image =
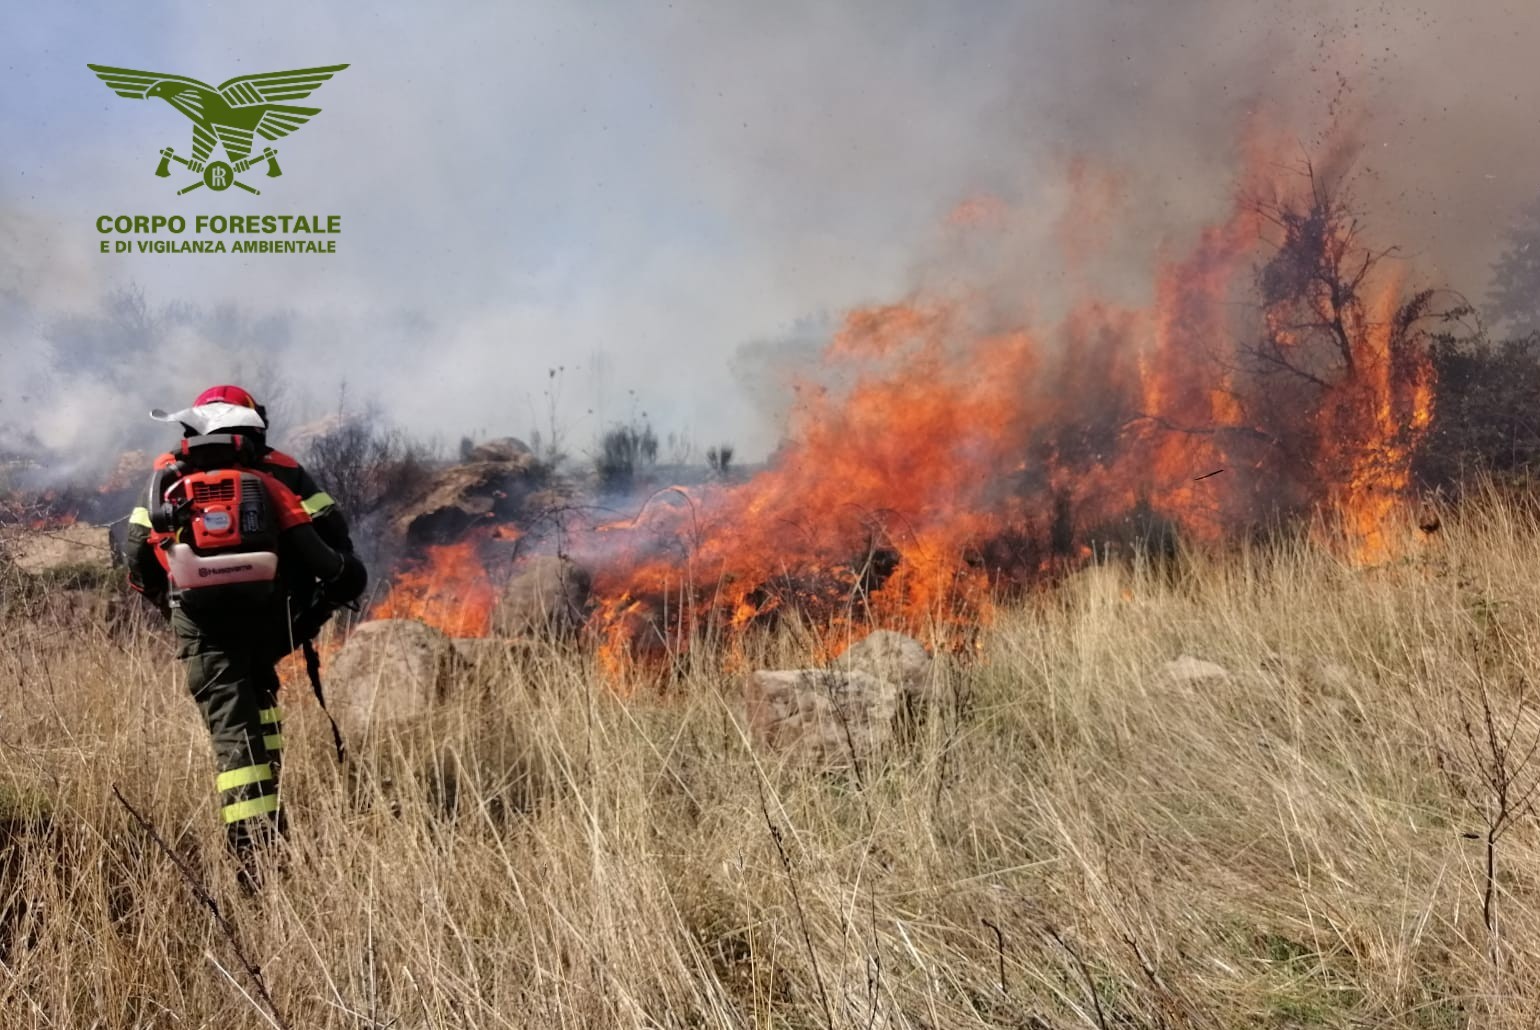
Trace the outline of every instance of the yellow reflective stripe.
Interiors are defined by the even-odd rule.
[[[334,499],[327,493],[322,490],[303,499],[301,503],[304,511],[309,515],[313,517],[325,510],[335,505]]]
[[[216,781],[217,788],[220,792],[256,783],[273,779],[273,773],[269,763],[258,764],[227,771],[219,774]]]
[[[278,707],[273,707],[260,710],[259,715],[261,722],[265,724],[276,724],[280,722],[282,718],[282,710]]]
[[[277,794],[272,794],[225,806],[222,811],[224,822],[228,824],[261,815],[275,813],[279,807],[279,800]]]
[[[148,529],[153,529],[149,513],[147,508],[140,506],[133,509],[129,517],[128,521],[130,525],[139,526]]]
[[[281,733],[264,735],[264,744],[269,751],[281,750],[284,745],[283,738]]]

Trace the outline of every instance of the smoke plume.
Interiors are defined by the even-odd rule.
[[[876,1],[850,4],[676,5],[626,10],[480,3],[451,18],[407,6],[352,18],[278,1],[262,29],[236,9],[172,3],[85,17],[85,5],[38,6],[0,44],[20,84],[0,104],[21,138],[0,157],[0,348],[0,450],[45,449],[70,472],[104,464],[153,435],[143,411],[180,402],[206,383],[249,376],[282,393],[294,422],[326,412],[342,383],[418,435],[523,434],[547,421],[547,405],[578,452],[608,424],[644,410],[659,429],[736,442],[747,458],[772,450],[786,405],[784,365],[802,362],[816,334],[852,307],[935,290],[985,293],[1002,320],[1054,317],[1072,295],[1096,290],[1119,302],[1148,298],[1150,255],[1188,243],[1197,225],[1223,210],[1250,127],[1296,138],[1300,163],[1337,155],[1377,239],[1399,243],[1412,277],[1481,296],[1507,220],[1540,189],[1540,107],[1530,66],[1540,35],[1535,5],[1419,6],[1298,0],[1282,4],[1069,2],[945,5]],[[324,114],[285,143],[286,174],[259,198],[172,194],[151,172],[159,146],[184,144],[188,124],[165,105],[114,98],[84,67],[89,60],[191,75],[215,82],[243,72],[349,61],[314,97]],[[100,256],[94,220],[99,213],[230,213],[340,213],[345,229],[334,257]]]

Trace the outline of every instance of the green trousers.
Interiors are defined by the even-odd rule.
[[[283,830],[279,777],[283,744],[280,710],[276,701],[279,683],[275,668],[276,654],[271,627],[253,624],[252,620],[197,618],[174,608],[171,622],[178,639],[178,657],[184,661],[188,688],[203,717],[211,737],[216,767],[215,786],[230,844],[240,855],[276,838]]]

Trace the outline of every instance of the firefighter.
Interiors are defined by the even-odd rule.
[[[230,846],[243,861],[243,874],[251,875],[250,858],[258,847],[275,839],[284,829],[277,783],[283,747],[276,662],[317,632],[333,612],[361,596],[368,576],[354,552],[346,521],[336,504],[292,457],[266,446],[266,410],[243,388],[224,384],[202,392],[190,408],[169,415],[157,410],[151,417],[183,425],[181,448],[158,458],[144,505],[134,509],[129,519],[127,554],[130,584],[170,618],[191,693],[209,729],[217,768],[216,785]],[[174,522],[167,499],[177,494],[175,483],[210,464],[200,456],[212,453],[215,465],[252,473],[275,533],[276,583],[268,583],[260,601],[244,600],[248,595],[181,590],[170,574],[174,555],[191,556],[196,549],[176,546],[188,538],[188,527]],[[193,592],[215,600],[187,603]]]

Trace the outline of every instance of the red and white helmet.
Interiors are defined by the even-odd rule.
[[[211,387],[199,394],[191,407],[175,412],[168,413],[158,408],[151,412],[151,417],[163,422],[179,422],[200,435],[245,428],[262,431],[267,428],[265,410],[247,390],[235,385],[225,384]]]
[[[235,385],[225,384],[210,387],[199,394],[193,403],[194,407],[215,403],[227,403],[241,406],[256,410],[261,409],[250,393],[243,388]]]

